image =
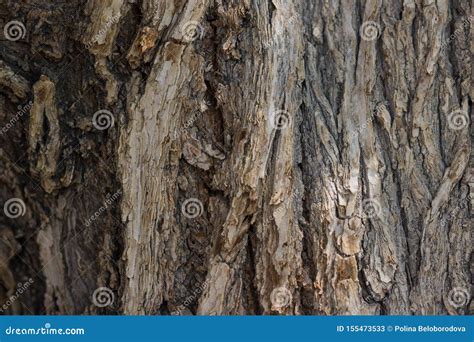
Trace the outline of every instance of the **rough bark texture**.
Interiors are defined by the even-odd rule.
[[[133,0],[23,0],[0,0],[0,25],[4,28],[0,46],[0,197],[3,210],[0,222],[0,309],[3,314],[214,314],[283,314],[306,315],[363,314],[473,314],[473,202],[474,190],[472,61],[474,50],[474,1],[470,0]]]

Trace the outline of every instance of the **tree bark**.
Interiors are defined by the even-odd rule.
[[[25,1],[1,0],[0,23],[4,29],[0,45],[0,200],[4,210],[0,219],[0,312],[7,314],[246,315],[274,314],[293,315],[394,315],[473,314],[473,241],[474,193],[472,57],[474,50],[474,0],[292,0],[135,1],[113,0]]]

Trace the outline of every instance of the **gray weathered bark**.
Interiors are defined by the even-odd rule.
[[[473,229],[474,163],[472,153],[472,74],[474,2],[463,0],[271,0],[199,0],[177,1],[74,0],[63,2],[1,0],[0,23],[4,30],[0,46],[0,199],[4,209],[0,221],[0,307],[6,314],[284,314],[307,315],[361,314],[473,314]]]

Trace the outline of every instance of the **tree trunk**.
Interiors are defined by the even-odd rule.
[[[186,0],[87,0],[50,1],[39,0],[1,0],[0,23],[4,29],[0,45],[0,199],[3,210],[0,223],[0,312],[7,314],[115,314],[162,315],[287,314],[294,315],[379,314],[473,314],[473,226],[474,160],[471,152],[473,111],[472,60],[474,49],[474,1],[458,0],[291,0]]]

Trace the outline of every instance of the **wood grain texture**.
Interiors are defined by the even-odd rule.
[[[0,43],[0,204],[14,198],[24,202],[23,215],[15,217],[5,209],[0,219],[0,310],[5,313],[34,314],[219,315],[348,315],[473,314],[473,204],[474,186],[472,84],[474,1],[461,0],[249,0],[129,1],[121,0],[23,1],[4,0],[0,5],[0,24],[5,28],[19,21],[20,39],[5,31]],[[35,281],[13,305],[4,305],[19,286],[30,278]]]

